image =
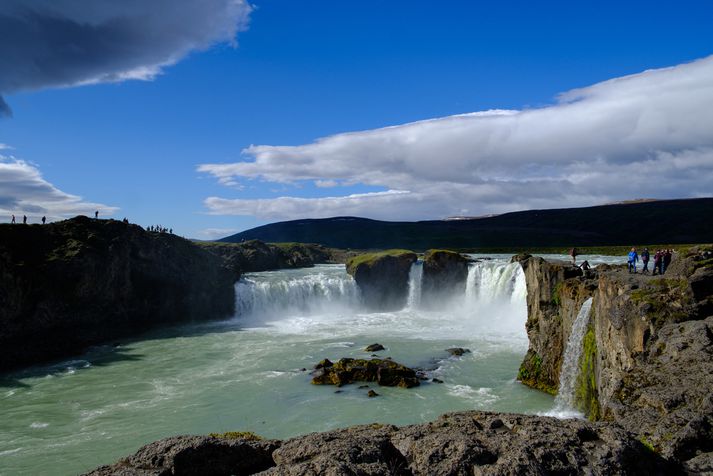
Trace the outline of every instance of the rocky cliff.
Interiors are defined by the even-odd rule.
[[[244,272],[254,272],[290,268],[312,267],[316,264],[334,262],[334,251],[319,245],[296,243],[272,244],[264,243],[258,240],[251,240],[239,243],[205,242],[196,242],[200,247],[224,260],[226,268],[232,270],[237,280]]]
[[[141,227],[112,220],[94,220],[83,217],[45,225],[0,225],[0,371],[81,352],[87,346],[134,334],[161,324],[223,318],[234,313],[234,274],[224,267],[221,259],[205,251],[189,241],[174,235],[144,231]]]
[[[346,264],[348,273],[353,276],[361,292],[365,305],[373,309],[384,310],[394,310],[403,308],[407,302],[409,277],[411,266],[417,259],[417,255],[411,251],[403,250],[388,250],[383,252],[362,254],[350,259]]]
[[[518,376],[523,382],[537,388],[556,392],[563,350],[573,320],[585,298],[593,296],[593,305],[581,360],[577,385],[577,396],[580,407],[591,419],[614,421],[635,434],[648,445],[669,459],[686,462],[690,470],[713,469],[713,293],[713,247],[700,247],[675,255],[670,269],[662,276],[629,274],[623,266],[602,266],[585,276],[581,271],[563,263],[548,263],[541,259],[525,256],[518,258],[525,272],[528,290],[528,333],[531,345]]]
[[[94,476],[185,475],[291,475],[362,475],[366,476],[409,475],[419,476],[458,475],[584,474],[603,475],[622,474],[673,475],[682,473],[680,468],[652,452],[629,433],[614,425],[573,420],[558,420],[554,418],[473,411],[447,414],[432,422],[402,427],[378,424],[365,425],[327,432],[311,434],[284,441],[227,438],[223,436],[188,436],[168,438],[145,446],[136,453],[110,466],[101,467],[88,474]]]
[[[446,300],[458,296],[462,296],[465,292],[469,260],[464,256],[456,252],[447,250],[429,250],[424,254],[423,263],[421,298],[421,304],[425,307],[435,307],[441,305]]]

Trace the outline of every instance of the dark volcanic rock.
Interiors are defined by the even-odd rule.
[[[223,266],[220,259],[206,252],[187,240],[171,234],[145,232],[141,227],[112,220],[94,220],[84,217],[45,225],[0,225],[0,370],[27,365],[80,352],[87,346],[134,334],[161,324],[224,318],[234,312],[234,275]]]
[[[209,252],[222,258],[226,262],[226,267],[233,271],[238,279],[242,273],[290,268],[311,267],[316,264],[331,262],[332,257],[331,251],[320,245],[295,243],[281,244],[269,244],[256,240],[252,240],[239,243],[205,242],[196,243]]]
[[[326,384],[340,386],[358,381],[375,382],[383,386],[396,386],[409,388],[420,385],[416,371],[389,359],[362,359],[344,358],[334,363],[326,359],[315,365],[316,372],[312,380],[312,384]]]
[[[375,352],[385,350],[384,346],[380,344],[376,343],[369,345],[364,349],[367,352]]]
[[[456,348],[450,348],[446,349],[446,352],[453,356],[461,356],[467,353],[468,353],[472,352],[468,349],[458,347]]]
[[[256,460],[263,464],[262,455],[272,448],[272,464],[259,474],[266,476],[329,475],[407,475],[424,476],[485,474],[502,475],[543,474],[590,474],[599,475],[622,474],[672,475],[683,473],[680,467],[666,461],[616,425],[544,417],[472,411],[444,415],[434,422],[402,427],[378,424],[365,425],[301,436],[282,442],[237,442],[234,452],[242,455],[231,474],[244,474],[245,462]],[[177,471],[175,446],[224,445],[218,454],[230,454],[231,446],[201,437],[179,437],[148,445],[136,454],[112,466],[100,468],[93,474],[97,476],[162,474],[228,474],[228,458],[188,458],[190,472]],[[707,461],[702,456],[695,467],[705,467]],[[183,438],[189,444],[181,444]]]
[[[89,476],[167,476],[171,475],[194,476],[251,475],[274,466],[272,454],[279,446],[278,441],[256,441],[240,439],[226,439],[207,436],[177,436],[155,442],[143,447],[133,455],[123,459],[111,466],[102,466],[87,474]]]
[[[456,296],[462,296],[465,291],[469,260],[459,253],[445,250],[430,250],[424,255],[421,294],[421,306],[433,308],[443,304],[443,301]]]
[[[365,304],[372,309],[385,310],[401,309],[405,306],[408,295],[409,275],[411,266],[417,259],[417,254],[404,250],[390,250],[384,252],[364,254],[356,256],[347,262],[347,271],[355,280],[361,292]]]
[[[597,281],[593,282],[582,277],[570,276],[574,271],[571,265],[545,262],[539,258],[526,258],[521,261],[526,276],[528,292],[528,332],[530,348],[520,371],[520,379],[527,385],[557,389],[563,348],[561,343],[566,342],[574,319],[584,299],[593,295],[593,306],[584,340],[575,394],[581,409],[592,419],[615,421],[667,458],[690,462],[691,467],[705,465],[706,459],[697,455],[713,452],[713,316],[710,308],[713,292],[710,281],[713,270],[710,246],[675,254],[669,270],[662,276],[630,275],[621,266],[600,266],[596,268]]]

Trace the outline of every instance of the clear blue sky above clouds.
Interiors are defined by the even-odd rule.
[[[545,206],[576,206],[644,196],[667,198],[697,196],[713,189],[713,120],[706,140],[705,130],[659,143],[659,127],[673,131],[711,119],[701,107],[672,95],[688,89],[680,77],[697,77],[693,93],[712,110],[711,68],[684,69],[674,77],[652,75],[586,93],[584,100],[558,99],[559,94],[612,79],[698,60],[713,54],[713,3],[702,1],[660,2],[570,2],[256,1],[232,21],[249,19],[248,26],[211,37],[216,21],[209,11],[187,44],[165,40],[168,49],[142,61],[154,65],[175,46],[171,64],[150,80],[101,77],[101,68],[57,79],[10,73],[25,52],[7,43],[15,41],[15,28],[2,29],[2,18],[23,16],[10,3],[0,10],[0,95],[14,112],[0,122],[0,211],[10,213],[58,217],[95,209],[145,225],[162,224],[188,237],[214,238],[279,219],[354,214],[392,220],[439,218],[457,213],[478,214]],[[584,143],[580,160],[548,162],[547,156],[578,156],[576,145],[551,151],[554,143],[582,140],[566,126],[581,119],[584,132],[588,126],[600,130],[599,143],[621,143],[620,149]],[[629,109],[617,109],[628,98],[627,87],[639,91],[651,84],[651,99],[671,93],[671,102],[654,106],[668,117],[681,117],[681,122],[658,124],[644,98]],[[637,127],[654,122],[648,135],[611,136],[601,127],[635,110]],[[337,135],[492,109],[520,111],[514,115],[496,114],[345,136]],[[651,154],[647,163],[680,171],[671,187],[649,187],[658,174],[630,157]],[[133,14],[157,17],[151,28],[160,29],[168,11],[136,9]],[[173,7],[212,8],[225,1],[201,2],[181,0]],[[53,5],[53,18],[63,16],[62,0]],[[598,163],[597,174],[582,180],[593,163]],[[225,164],[252,163],[256,166],[225,169]],[[655,88],[664,83],[671,87],[659,95]],[[139,63],[124,63],[116,68],[136,68]],[[243,152],[251,146],[294,146],[290,148],[260,147]],[[40,10],[49,2],[32,0]],[[87,78],[100,84],[81,85]],[[225,41],[236,36],[237,47]],[[140,51],[154,47],[149,40]]]

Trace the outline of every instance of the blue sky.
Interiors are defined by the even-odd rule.
[[[576,143],[565,150],[540,149],[536,141],[514,147],[501,138],[525,127],[550,144],[560,142],[555,129],[540,130],[541,123],[573,122],[592,114],[612,114],[612,125],[631,110],[600,111],[599,105],[613,103],[623,88],[667,84],[678,92],[680,76],[697,75],[697,102],[713,106],[705,84],[713,82],[708,65],[685,70],[686,64],[713,54],[712,2],[546,2],[404,2],[260,1],[214,19],[225,0],[202,2],[181,0],[175,8],[205,9],[188,42],[174,43],[172,35],[156,55],[99,64],[59,79],[7,73],[26,52],[0,46],[0,93],[14,114],[0,119],[0,156],[7,169],[0,169],[0,208],[4,213],[46,214],[56,218],[95,208],[144,225],[161,223],[188,237],[216,237],[280,219],[351,214],[391,220],[439,218],[459,213],[470,215],[553,206],[579,206],[640,197],[672,198],[703,195],[712,187],[713,129],[706,140],[705,130],[661,142],[659,130],[687,129],[709,119],[694,101],[657,104],[655,91],[635,105],[640,125],[653,107],[669,118],[631,146],[630,137],[600,135],[601,143],[620,143],[620,149],[584,144],[577,163],[549,162],[544,156],[579,156],[577,132],[565,131],[562,140]],[[612,79],[683,64],[676,77],[645,75],[606,91],[606,100],[587,89],[585,106],[563,104],[558,95]],[[651,179],[639,185],[620,179],[638,180],[642,154],[648,162],[674,168],[677,174],[670,187],[650,187]],[[440,122],[436,130],[415,127],[397,128],[394,138],[369,130],[487,110],[510,110],[520,114],[497,114]],[[38,196],[14,196],[26,190],[15,187],[28,170],[41,174]],[[123,81],[100,75],[125,71],[159,65],[160,73]],[[152,29],[170,15],[160,9],[136,7],[142,18],[153,17]],[[48,190],[80,197],[67,206],[39,196]],[[480,142],[462,143],[455,135],[461,128],[474,128],[468,137],[487,134]],[[60,1],[54,4],[53,16],[76,15]],[[0,17],[18,15],[10,0]],[[582,130],[601,128],[608,120],[591,125],[583,118]],[[0,43],[12,41],[12,30],[0,31]],[[253,167],[220,168],[235,163],[254,163]],[[580,179],[589,167],[598,170],[590,179]],[[88,21],[102,22],[109,14],[98,14]],[[518,166],[497,167],[516,157]],[[457,177],[479,170],[465,181]],[[37,0],[37,10],[48,3]],[[153,49],[151,41],[141,51]]]

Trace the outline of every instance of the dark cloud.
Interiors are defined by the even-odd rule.
[[[235,43],[235,34],[246,26],[251,7],[245,0],[3,0],[0,4],[0,30],[2,37],[0,44],[0,95],[27,90],[133,79],[150,79],[160,72],[162,67],[175,63],[192,50],[202,49],[219,42]],[[9,115],[12,111],[0,96],[0,115]]]

